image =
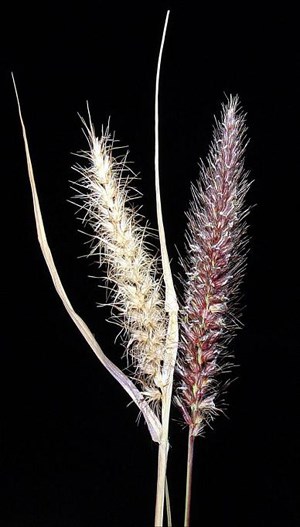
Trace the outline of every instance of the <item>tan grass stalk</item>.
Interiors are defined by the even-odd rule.
[[[166,33],[170,11],[168,11],[166,15],[163,33],[158,60],[156,79],[155,102],[155,181],[158,225],[165,287],[165,309],[169,319],[165,354],[163,366],[162,407],[162,427],[161,440],[159,444],[158,461],[157,494],[155,517],[155,526],[159,527],[163,525],[165,489],[169,441],[168,435],[169,431],[170,409],[172,397],[173,383],[173,377],[177,354],[178,344],[178,305],[167,251],[163,221],[161,203],[159,177],[159,87],[161,62]]]

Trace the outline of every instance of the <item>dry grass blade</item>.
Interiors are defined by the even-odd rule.
[[[62,284],[54,262],[50,248],[48,244],[39,203],[35,182],[25,127],[22,116],[20,104],[14,77],[12,77],[17,100],[20,121],[22,128],[28,171],[32,193],[36,225],[40,246],[55,288],[65,307],[69,315],[102,364],[109,372],[121,385],[138,407],[143,414],[153,441],[159,442],[161,434],[161,424],[156,416],[145,400],[143,396],[130,379],[114,364],[105,355],[86,324],[78,314],[74,310],[67,296]]]

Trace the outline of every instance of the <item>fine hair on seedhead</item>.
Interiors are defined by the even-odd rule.
[[[246,218],[250,210],[245,205],[245,196],[249,188],[248,174],[244,168],[244,153],[247,143],[245,136],[246,132],[245,115],[241,109],[238,97],[230,96],[222,107],[220,120],[215,122],[213,137],[206,163],[200,162],[200,175],[196,183],[191,186],[192,197],[187,215],[188,222],[185,234],[185,243],[186,257],[181,259],[183,292],[180,321],[180,333],[179,356],[177,364],[177,374],[178,380],[175,401],[181,410],[185,422],[191,429],[194,436],[202,434],[204,429],[222,409],[221,397],[229,381],[222,381],[220,375],[229,372],[232,367],[228,345],[240,325],[239,312],[240,284],[244,275],[248,240]]]
[[[110,320],[121,328],[122,340],[133,378],[141,388],[142,395],[159,410],[159,403],[161,396],[161,365],[164,357],[167,323],[164,307],[163,289],[161,275],[161,264],[159,256],[151,254],[148,239],[153,233],[133,201],[141,196],[132,185],[136,177],[128,165],[128,151],[120,155],[120,147],[109,129],[109,123],[99,139],[96,135],[89,113],[88,125],[83,121],[85,135],[88,142],[88,150],[77,154],[84,159],[84,164],[77,164],[73,167],[80,175],[80,179],[72,183],[77,192],[75,197],[83,224],[88,225],[91,242],[90,256],[96,258],[100,267],[105,266],[105,286],[109,293],[106,301],[113,311]]]

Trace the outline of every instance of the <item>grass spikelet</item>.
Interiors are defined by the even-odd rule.
[[[99,140],[95,135],[92,124],[86,128],[89,150],[79,155],[88,161],[88,167],[74,166],[82,177],[75,184],[79,192],[78,196],[82,202],[79,210],[84,211],[83,221],[92,228],[90,254],[99,257],[100,264],[106,264],[107,287],[110,291],[108,297],[108,302],[112,309],[112,321],[120,326],[127,355],[133,369],[133,376],[141,388],[143,394],[150,402],[157,403],[161,397],[161,367],[164,357],[167,324],[158,270],[158,257],[151,255],[147,247],[146,240],[149,234],[149,228],[143,224],[142,217],[132,204],[132,200],[137,194],[131,186],[134,175],[127,165],[127,154],[117,157],[115,143],[107,128]]]
[[[185,275],[184,282],[184,295],[181,317],[180,357],[178,362],[177,371],[179,378],[176,400],[193,437],[201,434],[206,423],[210,422],[218,412],[218,397],[222,388],[222,383],[219,379],[219,374],[228,370],[228,343],[238,326],[237,302],[239,294],[239,286],[244,273],[247,240],[245,216],[249,213],[244,204],[245,195],[249,187],[243,157],[245,146],[245,119],[239,108],[238,97],[231,97],[223,107],[220,122],[216,122],[213,139],[206,165],[201,164],[200,177],[195,186],[192,184],[192,200],[187,214],[188,224],[185,235],[187,256],[182,263]]]

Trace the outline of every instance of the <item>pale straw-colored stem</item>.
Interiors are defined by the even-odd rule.
[[[168,527],[172,527],[172,520],[171,507],[169,491],[168,482],[166,476],[165,483],[165,489],[166,503],[167,519],[167,523]]]
[[[167,335],[162,376],[163,383],[161,388],[162,394],[162,429],[159,447],[158,456],[157,487],[155,518],[155,527],[163,527],[165,492],[165,487],[168,453],[169,444],[168,441],[170,410],[173,384],[173,377],[178,345],[178,307],[170,266],[166,244],[161,205],[159,177],[159,86],[161,61],[169,15],[168,10],[166,17],[158,60],[156,79],[155,102],[155,180],[156,198],[158,227],[160,242],[165,289],[165,309],[169,316],[168,331]]]
[[[195,436],[192,433],[193,428],[191,427],[189,428],[188,445],[187,462],[186,481],[186,485],[185,508],[184,527],[190,527],[191,500],[192,484],[193,465],[194,447]]]

